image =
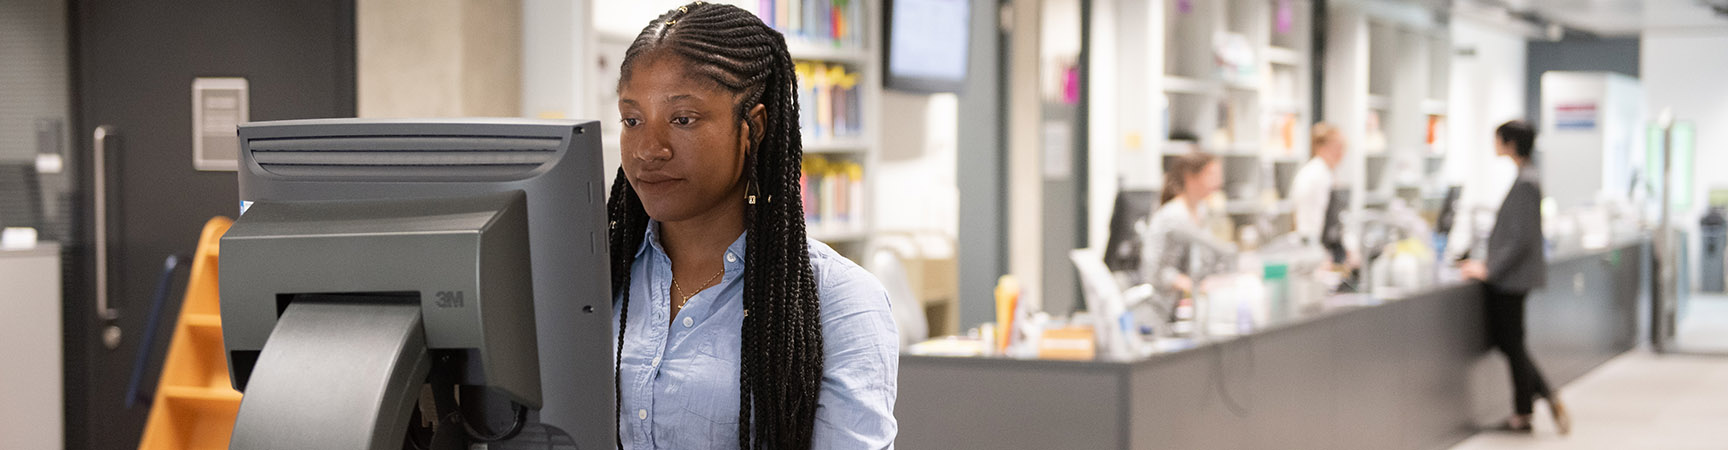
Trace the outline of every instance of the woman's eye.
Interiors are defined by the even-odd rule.
[[[626,128],[632,128],[640,124],[641,120],[634,118],[625,118],[620,121]]]
[[[687,126],[693,123],[695,119],[690,117],[676,117],[672,119],[672,123],[676,125],[683,126]]]

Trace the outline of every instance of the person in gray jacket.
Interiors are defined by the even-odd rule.
[[[1525,304],[1529,292],[1546,285],[1546,267],[1541,208],[1542,197],[1538,172],[1532,161],[1535,132],[1526,122],[1515,120],[1501,125],[1496,131],[1496,148],[1499,155],[1511,158],[1519,168],[1518,177],[1501,206],[1488,241],[1487,261],[1471,260],[1462,264],[1461,271],[1465,277],[1483,282],[1484,308],[1491,342],[1506,356],[1513,380],[1515,413],[1500,428],[1507,431],[1530,433],[1534,401],[1538,396],[1547,400],[1560,433],[1569,434],[1571,422],[1565,408],[1543,377],[1532,359],[1525,342]]]
[[[1208,215],[1205,206],[1206,199],[1220,190],[1223,184],[1222,162],[1215,155],[1193,152],[1170,158],[1166,161],[1164,189],[1161,194],[1161,205],[1153,215],[1143,236],[1141,275],[1154,289],[1154,294],[1147,306],[1157,310],[1143,317],[1137,313],[1137,318],[1150,319],[1149,323],[1162,323],[1176,320],[1176,309],[1182,299],[1191,296],[1201,285],[1211,266],[1216,266],[1221,252],[1214,250],[1230,247],[1212,239],[1205,227]]]

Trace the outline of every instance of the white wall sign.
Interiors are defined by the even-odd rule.
[[[1044,123],[1043,136],[1044,160],[1043,173],[1045,180],[1066,180],[1072,177],[1072,165],[1073,137],[1071,124],[1060,121],[1050,121]]]
[[[249,120],[248,82],[243,78],[195,78],[192,88],[193,134],[194,166],[197,171],[236,171],[238,166],[239,145],[236,126]]]

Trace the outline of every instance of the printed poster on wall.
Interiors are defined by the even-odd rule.
[[[1594,102],[1572,102],[1570,103],[1557,103],[1553,113],[1556,120],[1556,129],[1561,130],[1592,131],[1597,128],[1597,113],[1598,105]]]

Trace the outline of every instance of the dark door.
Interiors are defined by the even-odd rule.
[[[67,360],[67,448],[113,450],[137,448],[148,408],[125,409],[124,397],[152,295],[166,256],[193,252],[202,225],[213,216],[235,216],[238,209],[235,172],[194,170],[192,86],[196,77],[244,77],[249,84],[250,120],[354,116],[355,106],[355,25],[353,0],[237,1],[205,0],[129,1],[72,0],[70,5],[78,165],[81,195],[78,262],[69,277],[66,302]],[[153,390],[184,281],[184,269],[167,304],[143,385]],[[96,307],[98,262],[94,248],[99,233],[106,233],[107,301],[115,313],[106,319]],[[99,126],[105,128],[106,205],[96,205],[94,135]],[[106,208],[107,226],[100,230],[94,225],[97,208]],[[103,335],[118,330],[118,345]]]

